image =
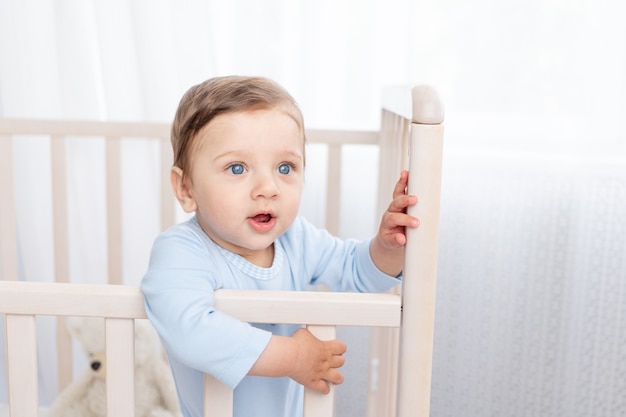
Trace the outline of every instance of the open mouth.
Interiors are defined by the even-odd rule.
[[[265,214],[259,214],[251,218],[256,222],[263,223],[265,223],[270,222],[272,218],[271,214],[267,213],[263,213]]]
[[[276,218],[270,213],[260,213],[253,216],[249,217],[249,223],[252,228],[258,232],[263,233],[267,232],[273,229],[276,224]]]

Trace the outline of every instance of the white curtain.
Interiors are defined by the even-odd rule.
[[[432,416],[620,416],[626,413],[626,157],[626,47],[626,7],[617,0],[529,0],[525,1],[459,0],[292,1],[42,0],[0,0],[0,117],[170,121],[180,97],[189,86],[212,76],[236,73],[270,76],[288,88],[301,104],[308,127],[375,129],[378,125],[380,92],[385,85],[427,82],[437,86],[446,104],[446,147]],[[47,169],[47,146],[34,138],[15,147],[20,183],[17,191],[22,279],[51,280],[49,197],[37,186]],[[103,179],[92,175],[100,144],[75,143],[69,151],[82,156],[82,164],[70,167],[76,223],[74,237],[104,234],[96,202],[81,198],[86,189],[100,189]],[[363,180],[346,199],[344,236],[364,237],[375,231],[377,218],[353,218],[360,205],[372,205],[370,170],[352,164],[355,178]],[[102,248],[96,247],[71,266],[73,277],[89,276],[96,281],[103,277]],[[140,248],[134,263],[125,266],[126,282],[135,283],[141,278],[151,236],[130,246]],[[363,384],[346,393],[352,403],[338,405],[344,416],[364,416]],[[354,361],[366,359],[364,334],[358,331],[347,334]],[[125,162],[148,174],[157,168],[147,156]],[[54,376],[43,376],[42,403],[54,398]],[[140,192],[143,178],[132,178],[127,192]],[[361,364],[350,372],[352,380],[367,378]],[[0,374],[0,402],[4,401],[3,378]],[[319,212],[306,212],[317,221]],[[376,157],[367,150],[367,162]]]

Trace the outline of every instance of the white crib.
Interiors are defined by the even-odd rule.
[[[123,225],[120,188],[121,140],[147,139],[159,142],[162,178],[160,216],[162,229],[176,222],[176,210],[169,186],[170,149],[168,124],[24,120],[5,120],[0,120],[0,311],[4,317],[9,410],[11,417],[35,417],[38,413],[38,365],[35,320],[36,316],[58,316],[61,323],[66,316],[92,316],[106,318],[107,398],[108,415],[121,417],[134,415],[133,352],[133,319],[145,318],[143,298],[137,286],[121,285]],[[432,358],[443,130],[443,111],[436,92],[426,85],[412,88],[393,88],[385,92],[380,132],[359,132],[307,130],[308,142],[328,144],[328,158],[326,226],[332,233],[339,229],[339,206],[342,145],[351,144],[379,145],[379,213],[388,206],[391,190],[401,168],[410,166],[409,192],[419,196],[419,204],[410,211],[422,220],[419,229],[409,231],[402,289],[392,294],[364,294],[317,292],[282,292],[219,290],[216,295],[216,307],[242,320],[254,322],[306,324],[313,333],[324,339],[335,338],[336,326],[369,326],[378,329],[370,354],[379,364],[376,384],[369,384],[368,415],[376,416],[427,417],[429,413]],[[68,138],[84,137],[105,137],[106,159],[106,194],[108,284],[80,284],[67,282],[69,273],[67,185],[65,148]],[[13,143],[25,135],[44,135],[49,137],[52,160],[52,182],[55,282],[18,282],[17,242],[15,205]],[[205,380],[205,416],[232,416],[232,391],[207,374]],[[57,325],[59,390],[71,383],[71,341],[64,325]],[[333,415],[334,389],[326,396],[305,389],[305,417]]]

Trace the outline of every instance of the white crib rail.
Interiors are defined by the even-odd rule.
[[[108,414],[122,417],[134,415],[133,358],[133,319],[146,318],[141,291],[135,286],[0,281],[0,313],[6,315],[7,360],[11,417],[33,417],[37,415],[37,370],[35,326],[35,317],[39,315],[105,317],[106,327],[107,400]],[[400,323],[400,300],[398,296],[387,294],[357,294],[349,293],[219,290],[216,294],[216,308],[244,321],[263,323],[307,323],[312,332],[322,338],[332,338],[337,325],[383,326],[398,327]],[[232,391],[207,374],[205,381],[205,415],[211,417],[232,416]],[[332,415],[333,395],[322,395],[306,389],[305,395],[306,417]]]

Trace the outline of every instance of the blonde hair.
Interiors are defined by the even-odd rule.
[[[191,151],[194,140],[200,130],[220,114],[280,107],[290,116],[294,119],[301,131],[303,139],[303,156],[305,143],[304,124],[302,113],[293,97],[282,87],[272,80],[262,77],[234,76],[212,78],[190,88],[181,99],[171,128],[171,140],[174,156],[173,165],[181,169],[184,176],[190,167]]]

